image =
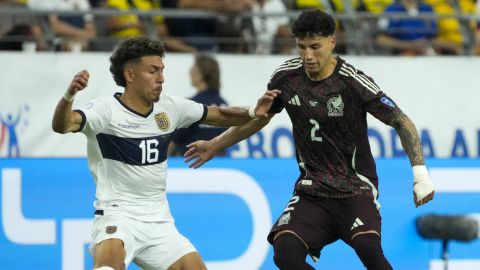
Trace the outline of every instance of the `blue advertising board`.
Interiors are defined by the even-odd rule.
[[[188,237],[200,252],[210,269],[220,269],[265,270],[276,269],[272,259],[273,253],[265,238],[270,228],[281,213],[290,199],[294,182],[299,174],[295,159],[241,159],[217,158],[198,170],[188,169],[181,159],[169,159],[170,170],[167,185],[167,191],[171,209],[179,230]],[[0,269],[70,269],[91,269],[92,259],[87,250],[90,234],[90,226],[93,218],[94,182],[88,170],[86,159],[46,159],[0,159],[1,187]],[[385,254],[395,269],[433,269],[431,261],[440,259],[441,247],[440,241],[428,241],[421,238],[416,231],[414,219],[425,214],[473,214],[480,213],[480,175],[480,160],[470,159],[428,160],[429,169],[437,189],[434,201],[417,209],[413,203],[411,170],[408,159],[377,159],[382,220],[383,245]],[[320,260],[314,266],[318,269],[364,269],[355,252],[343,243],[338,241],[323,250]],[[453,242],[450,246],[450,260],[455,261],[468,261],[475,265],[480,265],[480,242],[476,240],[468,244]],[[138,269],[133,263],[128,269]]]

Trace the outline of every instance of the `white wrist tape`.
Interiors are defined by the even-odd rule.
[[[415,192],[417,198],[417,202],[421,200],[434,191],[433,183],[431,182],[427,169],[425,165],[417,165],[412,167],[414,179],[414,194]]]
[[[248,115],[252,118],[256,118],[255,110],[255,106],[254,108],[253,106],[249,108],[248,111]]]
[[[71,102],[72,102],[76,94],[77,93],[73,94],[73,95],[68,92],[70,91],[66,91],[63,97],[66,101]]]
[[[429,181],[429,178],[428,171],[425,165],[416,165],[412,167],[414,179],[414,182],[422,182],[425,180]]]

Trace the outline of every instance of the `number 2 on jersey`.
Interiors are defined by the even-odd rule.
[[[293,205],[297,203],[299,200],[299,196],[293,196],[290,200],[286,208],[285,208],[283,212],[285,212],[289,211],[294,210],[294,206]]]
[[[319,125],[318,121],[317,121],[313,119],[309,119],[310,123],[314,125],[311,130],[311,137],[312,141],[315,141],[322,142],[322,137],[316,136],[316,132],[320,129],[320,125]]]
[[[150,163],[154,163],[158,161],[159,156],[159,152],[157,148],[155,147],[157,147],[159,143],[157,139],[151,139],[147,140],[142,140],[139,146],[141,148],[142,152],[142,164],[145,164],[146,162]]]

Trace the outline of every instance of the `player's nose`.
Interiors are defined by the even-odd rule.
[[[164,81],[164,77],[162,73],[160,73],[157,77],[157,82],[159,83],[163,83]]]
[[[314,54],[314,51],[310,48],[306,48],[306,58],[313,58]]]

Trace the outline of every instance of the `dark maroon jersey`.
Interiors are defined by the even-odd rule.
[[[378,181],[375,163],[370,148],[367,131],[367,112],[386,124],[401,111],[395,103],[383,93],[371,78],[342,59],[337,57],[338,62],[332,75],[322,81],[314,81],[309,79],[305,71],[300,58],[295,58],[285,62],[274,72],[268,86],[269,89],[278,89],[283,92],[274,101],[270,112],[278,113],[285,108],[292,122],[297,159],[301,173],[295,187],[296,191],[315,197],[343,198],[361,194],[377,197]]]

